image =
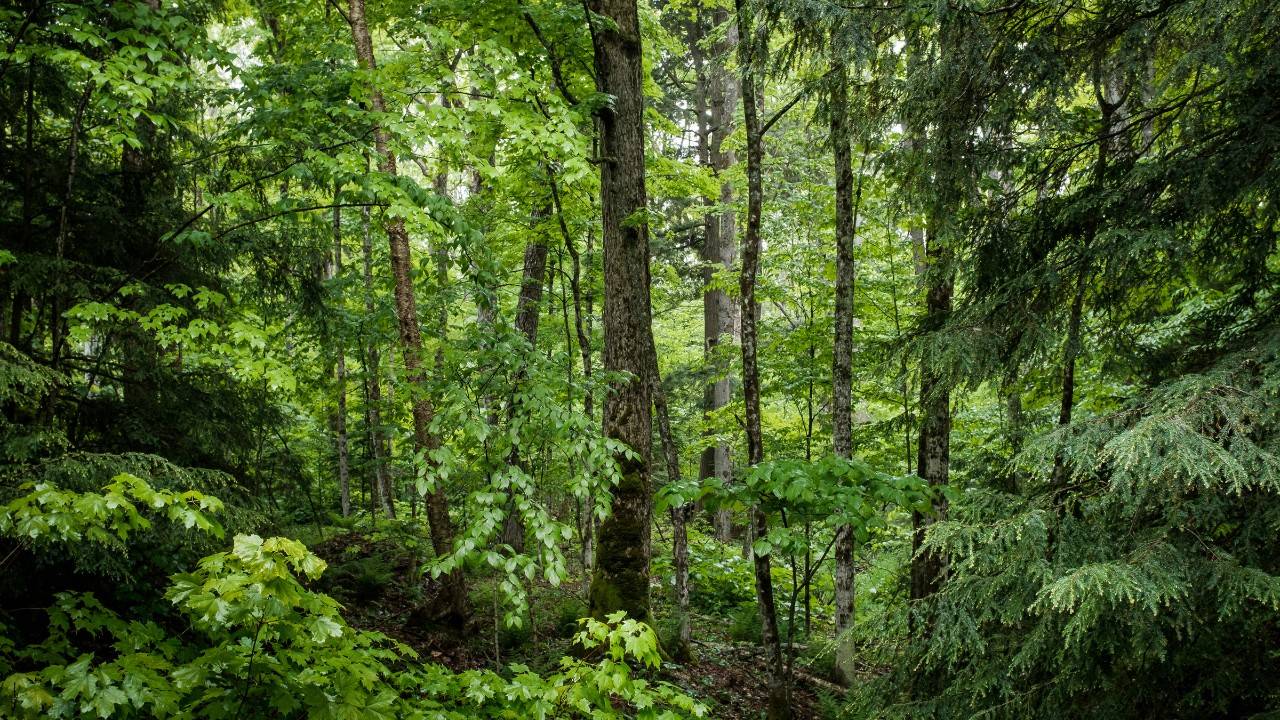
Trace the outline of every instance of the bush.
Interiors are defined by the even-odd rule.
[[[336,600],[308,589],[298,577],[314,581],[325,571],[326,563],[294,539],[237,535],[230,550],[204,557],[194,572],[174,575],[166,595],[188,629],[174,635],[159,623],[124,618],[87,593],[61,593],[49,611],[49,636],[41,643],[23,646],[0,634],[0,702],[6,717],[25,718],[259,717],[383,719],[430,716],[445,719],[565,716],[614,717],[620,706],[642,708],[672,720],[705,716],[706,709],[671,685],[632,678],[632,663],[658,668],[657,638],[649,626],[616,614],[604,622],[585,619],[574,641],[602,657],[595,665],[570,657],[562,658],[559,672],[544,676],[514,665],[509,679],[488,670],[456,673],[437,665],[416,665],[416,653],[378,633],[355,630],[345,623]],[[213,530],[202,511],[217,509],[217,500],[201,496],[160,494],[136,478],[122,478],[102,495],[43,488],[0,508],[0,533],[48,540],[126,538],[133,529],[148,523],[138,508],[160,508],[170,519]]]

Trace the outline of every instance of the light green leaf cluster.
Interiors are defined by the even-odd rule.
[[[180,492],[154,489],[145,481],[131,474],[121,473],[100,492],[78,492],[61,489],[49,483],[30,483],[25,486],[26,493],[0,507],[0,533],[31,542],[69,542],[83,539],[95,543],[118,543],[127,539],[131,532],[151,528],[151,522],[143,513],[158,514],[176,525],[222,536],[222,527],[209,516],[222,510],[222,501],[194,490]]]

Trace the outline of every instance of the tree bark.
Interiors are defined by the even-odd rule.
[[[591,614],[598,619],[619,610],[638,620],[649,620],[649,569],[652,502],[650,473],[651,409],[648,357],[652,341],[648,233],[646,211],[641,41],[637,0],[590,0],[589,10],[606,21],[590,19],[598,90],[615,98],[612,104],[599,112],[602,157],[601,172],[601,199],[603,224],[605,301],[604,314],[604,370],[629,373],[629,378],[615,382],[604,406],[603,434],[626,445],[630,449],[615,456],[620,477],[614,491],[612,513],[599,527],[597,557],[589,593]]]
[[[1060,409],[1058,423],[1061,428],[1071,423],[1074,404],[1076,363],[1080,352],[1082,321],[1090,272],[1089,251],[1097,233],[1100,219],[1093,216],[1085,228],[1078,252],[1076,285],[1069,313],[1067,335],[1064,348],[1061,381]],[[1093,169],[1093,179],[1096,191],[1101,191],[1105,182],[1114,129],[1114,116],[1123,104],[1126,93],[1121,93],[1114,87],[1109,87],[1102,71],[1102,60],[1098,59],[1095,71],[1094,90],[1101,116],[1096,142],[1098,150]],[[1055,488],[1061,488],[1066,484],[1068,471],[1063,450],[1056,453],[1051,482]]]
[[[539,235],[532,239],[525,247],[520,295],[518,299],[515,326],[531,346],[529,352],[536,352],[540,307],[546,273],[548,245],[544,237]],[[523,553],[525,546],[525,526],[518,507],[519,501],[512,488],[508,488],[506,512],[500,541],[510,546],[517,553]],[[518,447],[513,447],[507,462],[524,472],[528,470]],[[508,406],[508,420],[514,420],[518,412],[516,400],[514,396]],[[516,379],[516,394],[526,378],[527,372],[522,367]],[[546,208],[535,213],[532,219],[535,225],[548,214]]]
[[[345,351],[341,334],[335,341],[336,361],[337,406],[335,416],[335,434],[338,458],[338,478],[341,514],[344,518],[350,516],[350,491],[348,438],[346,426],[347,398]],[[342,250],[341,209],[337,206],[338,200],[336,197],[333,212],[334,256],[334,276],[340,278],[342,271]]]
[[[380,372],[380,355],[377,337],[366,337],[367,347],[364,360],[366,392],[366,424],[369,429],[370,453],[374,467],[374,475],[371,481],[371,487],[381,488],[385,493],[373,493],[395,495],[387,464],[391,454],[382,427],[381,412],[382,402]],[[371,227],[369,210],[366,206],[362,211],[362,238],[364,305],[366,318],[372,319],[375,313]]]
[[[425,462],[432,462],[428,454],[440,445],[430,428],[434,410],[429,399],[422,395],[422,344],[412,283],[409,241],[403,218],[387,218],[386,225],[394,284],[394,295],[407,382],[415,390],[412,409],[416,450],[422,454]],[[427,496],[425,502],[433,550],[438,558],[452,553],[454,532],[448,509],[448,502],[444,487],[438,484]],[[348,0],[348,14],[357,58],[361,67],[367,71],[376,69],[371,38],[365,17],[363,0]],[[460,569],[455,569],[442,579],[442,607],[450,620],[461,624],[470,616],[464,578]],[[379,171],[391,177],[397,173],[395,158],[386,129],[375,122],[373,132]],[[374,87],[370,92],[370,106],[378,114],[386,112],[381,92]]]
[[[95,85],[90,82],[86,86],[76,107],[71,126],[67,162],[66,178],[55,242],[55,254],[58,276],[63,278],[66,269],[63,265],[66,254],[66,245],[69,231],[68,218],[71,197],[77,172],[81,126]],[[62,314],[64,290],[60,281],[52,290],[52,310],[50,315],[51,345],[50,365],[55,370],[60,369],[61,351],[64,338]],[[46,420],[52,422],[56,395],[51,392],[46,399]]]
[[[764,458],[761,424],[760,387],[757,357],[757,329],[760,308],[754,296],[761,254],[761,219],[763,200],[763,144],[754,53],[766,34],[752,32],[753,11],[748,0],[735,0],[739,33],[746,39],[739,46],[747,159],[748,205],[742,247],[742,266],[740,278],[740,296],[742,325],[741,348],[748,462],[752,467],[762,463]],[[768,518],[758,503],[751,511],[754,577],[767,669],[768,698],[766,711],[769,720],[783,720],[791,717],[789,684],[786,679],[771,574],[771,555],[754,553],[754,541],[766,537],[768,532]]]
[[[566,224],[557,185],[553,176],[549,176],[549,187],[566,249],[571,259],[570,287],[574,311],[574,330],[583,368],[584,393],[583,398],[583,413],[589,420],[594,418],[594,398],[591,386],[592,372],[592,352],[590,338],[590,315],[592,311],[592,294],[589,281],[584,292],[582,285],[582,264],[580,254]],[[595,526],[594,497],[590,495],[586,498],[585,512],[579,512],[579,533],[581,541],[580,558],[584,571],[589,571],[594,565],[593,539]],[[592,235],[588,231],[587,244],[588,254],[592,251]]]
[[[693,509],[690,503],[670,509],[673,531],[672,548],[677,606],[678,631],[675,645],[668,650],[677,662],[687,662],[692,656],[691,627],[689,613],[690,587],[689,582],[689,553],[687,529],[687,521]],[[655,414],[657,418],[664,457],[668,483],[679,483],[681,479],[678,450],[671,427],[669,409],[656,356],[656,347],[650,347],[650,376]]]
[[[923,327],[934,334],[943,328],[951,313],[954,278],[954,246],[957,241],[956,215],[965,197],[961,178],[971,175],[966,165],[971,121],[977,102],[970,77],[955,71],[957,54],[966,43],[966,24],[972,20],[949,11],[941,16],[939,31],[939,65],[948,76],[940,107],[958,108],[935,119],[929,162],[934,174],[927,210],[923,257],[917,257],[918,270],[926,292]],[[949,484],[951,415],[950,394],[942,359],[931,347],[937,343],[927,343],[920,359],[920,426],[917,454],[917,474],[931,486],[940,487]],[[913,555],[909,598],[915,602],[929,597],[940,587],[945,569],[940,554],[922,549],[929,525],[947,514],[946,500],[937,500],[932,518],[913,512]],[[928,629],[928,614],[920,624],[913,609],[911,627]]]
[[[724,142],[731,133],[738,92],[738,78],[726,68],[726,60],[737,49],[738,39],[736,22],[730,22],[728,8],[711,9],[710,29],[727,24],[723,38],[715,43],[709,56],[705,57],[700,96],[704,99],[699,109],[700,133],[700,158],[721,181],[719,195],[715,202],[707,201],[709,208],[719,205],[719,210],[709,210],[704,216],[704,243],[701,258],[704,264],[704,352],[713,377],[704,390],[704,415],[708,418],[731,402],[732,385],[724,355],[716,350],[721,344],[733,342],[738,319],[737,307],[726,292],[709,286],[717,270],[731,270],[736,260],[734,199],[733,186],[723,175],[736,161],[735,152],[724,148]],[[732,478],[732,456],[728,443],[718,442],[704,450],[700,463],[700,479],[717,478],[726,485]],[[728,543],[732,533],[731,513],[727,508],[716,511],[713,519],[717,538]],[[699,23],[700,32],[707,30]]]
[[[832,403],[833,453],[840,458],[850,458],[853,450],[852,423],[852,368],[856,266],[856,204],[860,201],[861,187],[860,177],[855,190],[852,160],[846,66],[837,58],[833,65],[830,100],[831,138],[834,159],[836,272],[834,311],[834,338],[832,372]],[[853,652],[851,632],[854,616],[855,582],[855,538],[851,527],[846,523],[836,528],[835,547],[835,588],[836,672],[846,685],[852,680]]]

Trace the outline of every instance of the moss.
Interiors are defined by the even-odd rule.
[[[622,478],[615,491],[612,514],[602,523],[598,537],[597,560],[589,591],[590,614],[598,620],[621,609],[630,617],[647,621],[650,615],[649,590],[649,534],[651,503],[646,462],[629,459],[621,464]]]

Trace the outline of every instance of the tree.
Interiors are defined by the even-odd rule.
[[[595,564],[589,592],[592,617],[601,618],[620,609],[635,619],[649,619],[649,574],[652,497],[650,472],[651,416],[650,354],[652,345],[649,262],[645,177],[641,35],[636,0],[592,0],[588,20],[592,34],[598,90],[612,97],[612,103],[599,111],[601,204],[603,228],[604,336],[604,371],[628,375],[612,383],[603,408],[604,435],[624,446],[615,453],[621,479],[613,491],[612,513],[599,525]]]
[[[402,218],[392,217],[385,222],[395,288],[395,300],[406,378],[415,391],[412,403],[415,448],[425,462],[431,462],[430,453],[440,445],[431,430],[433,411],[431,400],[422,394],[422,342],[411,275],[409,237]],[[445,488],[438,484],[426,496],[426,512],[430,526],[432,546],[437,556],[442,557],[451,554],[454,532]],[[377,69],[363,0],[348,0],[348,17],[357,57],[362,68],[371,73]],[[464,576],[459,568],[445,575],[443,609],[453,622],[464,623],[469,614]],[[373,132],[378,171],[391,178],[397,175],[395,154],[390,145],[390,136],[377,119],[373,119]],[[381,92],[375,85],[369,89],[369,104],[373,112],[382,115],[387,111]]]
[[[760,379],[757,351],[757,328],[761,310],[755,296],[755,286],[760,264],[761,244],[760,230],[763,201],[763,136],[765,130],[760,120],[759,53],[767,49],[767,27],[763,21],[756,25],[756,9],[749,0],[736,0],[737,23],[743,39],[739,46],[744,123],[747,141],[747,171],[748,201],[741,253],[740,297],[742,324],[742,340],[743,386],[748,464],[753,467],[765,461],[761,421]],[[767,714],[770,720],[791,718],[789,683],[785,673],[772,580],[770,554],[755,551],[753,542],[754,578],[768,678],[768,697]],[[751,536],[753,541],[765,538],[768,533],[768,517],[758,504],[751,509]]]
[[[720,346],[732,343],[739,320],[738,309],[730,296],[715,283],[716,273],[732,269],[736,259],[736,214],[733,208],[734,189],[726,174],[736,162],[735,152],[726,146],[726,139],[732,135],[739,90],[739,78],[725,66],[738,48],[738,28],[727,7],[717,5],[709,10],[699,9],[694,24],[699,31],[692,39],[694,53],[700,64],[697,81],[700,160],[719,181],[719,196],[705,200],[710,209],[703,215],[703,326],[704,348],[712,378],[704,390],[704,418],[707,422],[730,403],[732,391],[726,355]],[[719,441],[703,450],[699,471],[700,479],[717,478],[725,484],[732,480],[732,456],[729,444]],[[727,508],[716,511],[715,525],[718,539],[728,542],[732,529],[731,512]],[[701,46],[714,37],[708,52]]]
[[[852,419],[852,366],[854,319],[854,293],[856,276],[857,218],[856,203],[860,201],[861,177],[856,185],[859,197],[855,198],[849,114],[847,67],[838,57],[832,68],[830,97],[831,139],[834,159],[836,268],[832,378],[832,438],[834,455],[841,458],[851,458],[853,450]],[[855,547],[852,529],[846,525],[836,529],[835,550],[835,584],[837,649],[837,670],[847,684],[851,678],[852,648],[849,633],[854,617],[854,573]]]

